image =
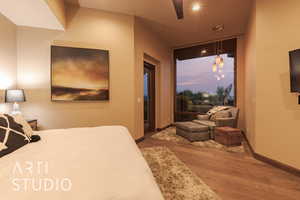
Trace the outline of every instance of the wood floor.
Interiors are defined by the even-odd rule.
[[[175,144],[170,142],[153,139],[148,136],[148,137],[137,145],[141,148],[157,146],[166,146],[176,154],[178,158],[182,161],[196,174],[220,196],[224,200],[300,200],[300,178],[261,162],[254,159],[251,156],[237,153],[231,153],[209,148],[210,149],[195,147],[188,145]]]

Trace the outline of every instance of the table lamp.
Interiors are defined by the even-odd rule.
[[[13,105],[13,109],[11,114],[14,115],[21,114],[21,111],[20,111],[18,102],[24,102],[26,101],[25,96],[24,90],[22,89],[9,89],[5,91],[5,102],[8,103],[14,103]]]

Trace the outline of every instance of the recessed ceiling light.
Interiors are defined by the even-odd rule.
[[[201,5],[199,3],[195,3],[194,5],[193,3],[192,10],[195,11],[199,11],[201,9]]]

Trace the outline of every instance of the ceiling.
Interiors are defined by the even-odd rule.
[[[83,7],[91,8],[120,13],[134,15],[141,18],[151,30],[159,34],[161,38],[165,40],[170,46],[174,47],[223,38],[243,34],[245,30],[250,11],[252,0],[184,0],[184,20],[177,20],[176,14],[171,0],[67,0],[65,1],[78,2],[82,8]],[[224,24],[225,29],[221,32],[216,32],[212,31],[212,27],[220,24]],[[198,2],[202,7],[200,11],[196,12],[192,12],[192,4]]]
[[[1,1],[0,12],[14,23],[19,26],[27,26],[34,27],[51,29],[58,30],[64,30],[64,28],[47,4],[46,1],[36,0],[21,0],[23,1],[17,0],[5,0]]]

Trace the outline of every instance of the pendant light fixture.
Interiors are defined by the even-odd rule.
[[[217,55],[215,59],[215,63],[220,67],[221,65],[224,66],[224,61],[221,55],[223,52],[223,47],[222,49],[223,45],[221,40],[220,42],[216,42],[216,55]]]
[[[212,67],[212,71],[215,72],[216,72],[218,67],[216,66],[218,65],[216,61],[216,58],[215,61]],[[217,43],[215,43],[215,54],[217,54]]]
[[[215,43],[215,52],[216,56],[215,61],[212,67],[212,71],[214,72],[218,72],[220,74],[216,76],[216,77],[218,81],[222,78],[225,78],[225,75],[223,74],[222,73],[223,70],[222,70],[224,66],[224,60],[222,56],[221,55],[223,52],[223,42],[221,41]]]

